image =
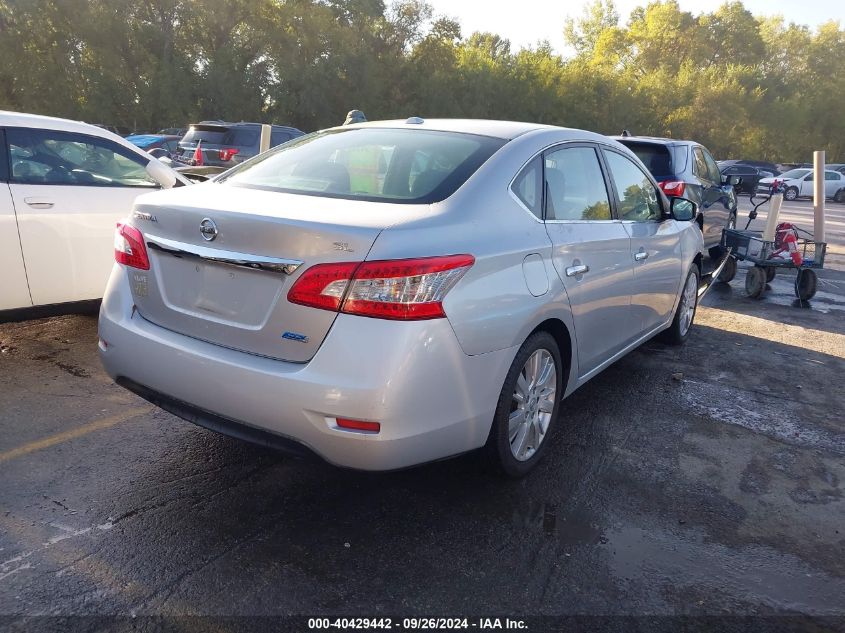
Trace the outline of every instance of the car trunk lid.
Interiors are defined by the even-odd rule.
[[[306,362],[314,355],[331,327],[337,313],[289,303],[286,295],[299,275],[313,264],[364,260],[380,230],[396,221],[396,205],[265,191],[215,183],[208,183],[161,193],[139,200],[131,222],[143,232],[150,259],[150,271],[129,270],[133,295],[138,311],[145,319],[170,330],[230,348],[287,361]],[[401,212],[413,214],[413,208],[405,204]]]

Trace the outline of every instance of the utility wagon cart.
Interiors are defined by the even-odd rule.
[[[817,276],[814,270],[823,268],[827,243],[814,241],[811,234],[791,225],[789,231],[795,231],[795,239],[790,241],[792,246],[782,240],[769,241],[762,238],[762,233],[758,231],[723,229],[721,246],[730,251],[733,259],[740,261],[750,261],[755,265],[746,272],[745,288],[747,295],[752,298],[760,298],[766,288],[766,284],[773,280],[779,269],[792,269],[797,270],[794,286],[796,296],[804,302],[815,296],[817,285]],[[731,265],[726,265],[718,280],[728,282],[736,275],[736,262]]]

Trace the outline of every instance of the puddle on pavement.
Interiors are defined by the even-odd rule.
[[[674,593],[694,590],[700,593],[703,587],[713,594],[722,593],[744,597],[748,602],[817,615],[842,615],[841,597],[845,594],[845,579],[830,576],[808,567],[801,559],[764,546],[751,546],[738,549],[707,541],[696,529],[684,529],[682,535],[661,530],[626,526],[608,531],[606,551],[611,572],[621,580],[630,580],[642,584],[645,580]]]

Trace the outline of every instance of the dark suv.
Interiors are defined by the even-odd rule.
[[[735,191],[728,177],[723,177],[714,159],[705,147],[693,141],[627,135],[612,137],[633,151],[651,172],[666,195],[687,198],[698,204],[700,212],[700,222],[705,244],[712,258],[717,258],[723,253],[719,246],[723,228],[734,228],[736,224],[737,202]]]
[[[220,121],[205,121],[191,125],[179,143],[179,152],[175,159],[182,163],[193,165],[201,164],[195,158],[196,149],[199,142],[203,165],[227,168],[234,166],[258,154],[260,147],[261,123],[228,123]],[[296,128],[276,125],[271,125],[270,148],[305,134]]]

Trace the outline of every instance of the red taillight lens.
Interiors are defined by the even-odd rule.
[[[333,264],[318,264],[305,271],[291,288],[288,294],[288,301],[302,305],[334,311],[338,311],[348,284],[352,277],[355,270],[359,265],[358,261]]]
[[[363,431],[374,433],[380,433],[380,423],[338,418],[336,418],[336,423],[339,428],[350,430]]]
[[[470,255],[454,255],[448,256],[414,259],[316,265],[304,272],[289,291],[288,300],[294,303],[356,315],[395,320],[419,320],[445,317],[442,302],[448,292],[474,263],[474,257]]]
[[[236,155],[240,152],[237,148],[224,148],[219,150],[219,159],[222,161],[228,161],[232,159]]]
[[[134,227],[121,223],[117,223],[116,227],[114,247],[115,247],[115,262],[134,268],[144,270],[149,270],[150,266],[148,255],[141,232]]]
[[[667,180],[659,183],[660,187],[667,196],[682,197],[685,191],[686,183],[682,181],[677,181]]]

